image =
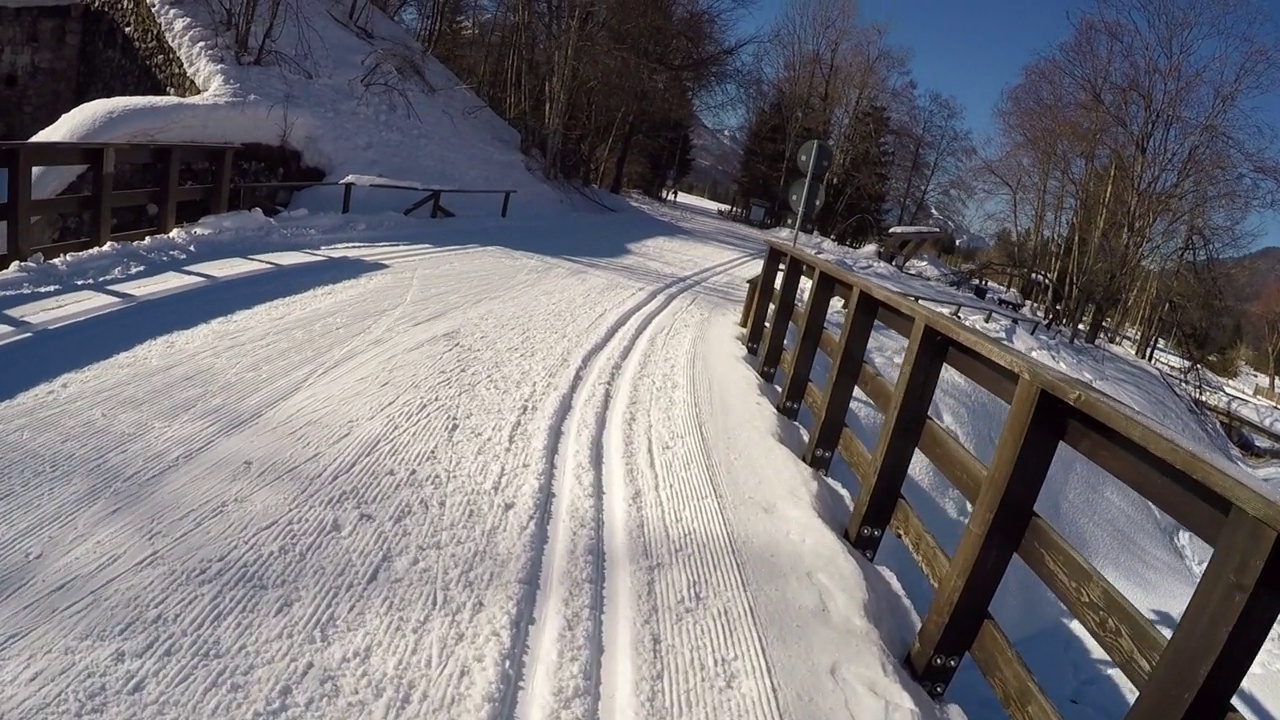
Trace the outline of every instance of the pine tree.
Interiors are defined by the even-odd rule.
[[[785,112],[780,98],[776,98],[760,107],[751,115],[744,143],[736,188],[742,201],[757,200],[766,202],[770,209],[765,219],[767,225],[776,223],[783,213],[785,205],[784,188],[784,175],[788,166]]]

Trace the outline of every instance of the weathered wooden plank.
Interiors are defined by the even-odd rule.
[[[157,226],[160,232],[167,233],[173,230],[177,223],[177,194],[181,167],[179,150],[167,148],[159,151],[157,160],[161,163],[162,175],[158,207]]]
[[[970,650],[991,601],[1033,515],[1034,504],[1065,429],[1065,413],[1061,403],[1026,378],[1019,385],[1005,422],[993,461],[959,543],[949,574],[935,595],[912,649],[910,663],[919,680],[930,684],[931,692],[940,696],[953,677],[960,659]]]
[[[150,228],[118,233],[109,236],[111,241],[119,243],[128,243],[141,241],[151,236],[159,234],[158,229]]]
[[[160,189],[135,189],[133,190],[117,191],[113,192],[110,198],[110,203],[112,208],[136,207],[151,204],[158,204],[163,201]]]
[[[227,149],[213,152],[213,189],[209,196],[212,215],[226,213],[229,208],[231,183],[234,165],[234,149]]]
[[[1139,689],[1143,686],[1166,643],[1165,638],[1154,625],[1093,566],[1044,520],[1037,516],[1032,518],[1018,552],[1020,557],[1092,636],[1130,681]]]
[[[855,549],[870,560],[874,558],[894,510],[925,423],[947,350],[947,339],[919,320],[912,332],[899,374],[892,404],[887,412],[873,457],[874,475],[862,478],[859,497],[845,532],[846,537]]]
[[[72,252],[76,252],[96,247],[96,243],[91,239],[79,239],[74,240],[37,246],[30,248],[30,252],[35,253],[40,253],[46,260],[50,260]]]
[[[1131,440],[1099,420],[1074,412],[1068,422],[1065,442],[1102,469],[1117,478],[1207,543],[1213,546],[1230,507],[1230,502],[1214,492],[1195,478],[1166,462],[1163,457]]]
[[[1008,639],[988,613],[984,613],[984,619],[975,639],[971,653],[973,660],[989,683],[998,699],[1011,717],[1017,720],[1054,720],[1061,717]],[[892,530],[902,541],[933,586],[937,589],[947,575],[950,562],[937,542],[905,500],[900,500],[893,516]],[[935,695],[931,685],[925,690]]]
[[[31,176],[32,166],[29,150],[23,147],[9,149],[7,156],[7,193],[5,214],[7,241],[7,254],[11,259],[25,260],[29,257],[31,214]]]
[[[193,185],[179,187],[175,193],[176,202],[181,202],[201,200],[212,196],[215,186],[209,185]]]
[[[109,147],[98,149],[93,169],[93,181],[91,193],[93,197],[93,206],[89,227],[89,236],[95,245],[103,245],[109,240],[111,233],[115,167],[115,150]]]
[[[1186,720],[1224,717],[1230,710],[1230,702],[1280,614],[1280,534],[1238,506],[1231,511],[1221,531],[1216,549],[1196,588],[1179,623],[1140,694],[1126,716],[1127,720]]]
[[[76,194],[50,198],[32,199],[30,203],[30,210],[32,215],[38,217],[63,213],[90,212],[94,207],[93,194]]]
[[[778,291],[768,329],[762,341],[762,351],[758,357],[757,372],[766,382],[772,382],[776,374],[777,365],[782,353],[794,313],[798,290],[803,268],[801,261],[792,257],[785,259],[782,279]]]
[[[751,312],[754,307],[760,277],[757,275],[747,280],[747,289],[739,322],[739,327],[747,328],[751,317]]]
[[[974,662],[987,680],[996,696],[1012,720],[1061,720],[1062,716],[1035,680],[1031,672],[994,620],[988,615],[983,621],[977,633],[970,653]]]
[[[834,287],[834,278],[819,272],[817,277],[812,281],[795,349],[792,356],[791,369],[783,386],[778,405],[778,411],[791,420],[797,417],[805,389],[808,385],[814,362],[819,350],[819,345],[825,330],[825,322]]]
[[[834,456],[858,375],[874,326],[878,303],[871,297],[856,293],[850,307],[846,309],[842,332],[830,355],[832,362],[827,375],[821,408],[815,414],[815,424],[808,441],[804,458],[809,465],[823,472],[827,471]]]
[[[958,371],[962,375],[1000,399],[1007,403],[1011,403],[1017,386],[1019,377],[1017,372],[1000,364],[961,344],[953,344],[947,358],[947,364]]]
[[[771,304],[774,293],[778,267],[784,255],[780,250],[771,246],[766,252],[759,277],[755,301],[747,331],[745,342],[748,353],[754,356],[758,354],[760,343],[763,338]]]

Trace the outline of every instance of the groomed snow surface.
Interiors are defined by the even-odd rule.
[[[0,425],[4,426],[0,590],[0,717],[811,718],[998,718],[1004,716],[969,660],[947,693],[955,705],[933,705],[899,666],[931,596],[926,582],[897,540],[889,538],[876,566],[852,556],[839,539],[858,481],[841,465],[827,481],[797,459],[806,431],[774,413],[777,389],[760,383],[743,352],[736,323],[746,279],[757,272],[764,234],[717,219],[714,204],[682,196],[681,204],[562,216],[555,224],[523,218],[429,222],[392,215],[230,214],[135,245],[108,247],[0,273]],[[1207,548],[1097,468],[1063,447],[1036,508],[1166,633],[1171,632],[1209,555]],[[1121,718],[1134,690],[1039,582],[1017,561],[992,610],[1067,719]],[[1075,347],[968,309],[964,321],[1118,397],[1216,461],[1269,490],[1280,478],[1280,466],[1248,466],[1152,368],[1119,351]],[[930,412],[983,460],[990,459],[1006,411],[1002,403],[948,370]],[[946,549],[953,550],[969,507],[924,457],[916,456],[905,493]],[[852,252],[803,237],[807,246],[867,277],[941,303],[961,297],[942,285],[893,270],[865,250]],[[1280,639],[1272,636],[1236,701],[1247,718],[1272,718],[1280,711]],[[905,341],[878,327],[868,360],[892,381]],[[881,417],[859,392],[847,421],[872,446]]]
[[[744,357],[736,323],[746,279],[758,269],[761,236],[698,207],[568,215],[554,225],[518,219],[427,221],[387,216],[234,213],[131,246],[110,247],[0,272],[0,467],[4,467],[0,511],[0,717],[809,718],[960,718],[959,709],[932,704],[899,667],[917,621],[891,575],[853,557],[837,537],[849,499],[797,459],[801,430],[780,420]]]

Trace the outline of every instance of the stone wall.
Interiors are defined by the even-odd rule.
[[[59,4],[54,0],[48,5],[0,6],[0,122],[0,140],[24,140],[56,120],[64,113],[82,103],[106,97],[152,95],[192,96],[200,91],[165,38],[146,0],[94,0],[87,4]]]
[[[198,94],[200,90],[185,70],[180,58],[164,36],[160,25],[146,0],[88,0],[88,6],[114,19],[119,31],[131,42],[140,57],[163,88],[161,93],[184,98]],[[115,91],[114,95],[128,94]]]
[[[0,5],[0,140],[22,140],[54,121],[77,104],[76,81],[79,72],[84,8],[78,5],[42,7],[21,6],[11,7]]]

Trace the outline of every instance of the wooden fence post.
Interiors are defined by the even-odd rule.
[[[792,356],[791,369],[784,384],[777,410],[786,417],[793,420],[798,416],[810,378],[813,366],[825,328],[826,317],[836,284],[835,277],[817,270],[811,285],[799,338]]]
[[[759,279],[758,275],[747,280],[747,290],[739,322],[739,326],[747,329],[758,293]]]
[[[348,214],[350,211],[353,185],[349,183],[343,185],[343,196],[341,214]]]
[[[161,233],[170,233],[177,225],[177,192],[179,185],[179,181],[181,154],[177,148],[170,147],[159,150],[158,157],[163,172],[161,182],[159,215],[157,219],[157,230]]]
[[[949,339],[930,326],[925,319],[917,317],[913,325],[911,337],[899,371],[892,403],[885,415],[870,470],[870,477],[860,478],[860,494],[844,534],[855,549],[869,560],[873,560],[890,522],[901,493],[901,489],[927,419],[930,406],[949,346]]]
[[[109,241],[111,234],[112,212],[112,196],[114,184],[115,149],[110,147],[103,147],[98,152],[94,168],[95,181],[92,188],[93,208],[90,229],[90,237],[95,244],[100,246]]]
[[[225,149],[223,150],[215,151],[213,163],[213,194],[211,198],[211,214],[220,214],[228,212],[230,203],[230,189],[234,166],[234,149]]]
[[[845,311],[845,320],[826,383],[820,407],[815,414],[815,424],[805,451],[804,460],[812,467],[822,472],[828,471],[840,438],[854,390],[863,365],[865,354],[881,303],[860,289],[854,288]]]
[[[29,155],[24,146],[19,146],[9,151],[10,163],[7,180],[7,211],[5,216],[7,237],[7,250],[10,260],[25,260],[29,257],[31,217],[31,175],[32,169]]]
[[[768,317],[769,307],[774,289],[774,283],[779,265],[783,258],[783,253],[771,245],[766,252],[757,287],[755,303],[749,323],[746,340],[746,347],[749,354],[757,355]]]
[[[768,382],[772,382],[782,355],[795,308],[795,303],[800,281],[805,267],[803,261],[790,255],[785,262],[783,276],[773,314],[763,342],[764,350],[760,354],[757,369],[760,376]]]
[[[500,215],[501,218],[506,218],[508,215],[509,205],[511,194],[510,192],[503,192],[503,200],[502,207]]]
[[[1070,409],[1060,400],[1039,388],[1032,380],[1024,378],[1018,384],[993,459],[946,576],[938,588],[910,654],[910,668],[932,696],[941,696],[951,681],[963,656],[968,653],[988,612],[988,608],[1012,558],[1023,539],[1034,512],[1034,506],[1058,446],[1065,434]]]
[[[441,191],[435,191],[430,195],[431,207],[430,217],[434,219],[439,217],[441,202]]]
[[[1224,717],[1236,692],[1280,614],[1280,545],[1275,531],[1236,505],[1231,511],[1215,545],[1214,552],[1185,610],[1183,616],[1125,720],[1186,720]]]

